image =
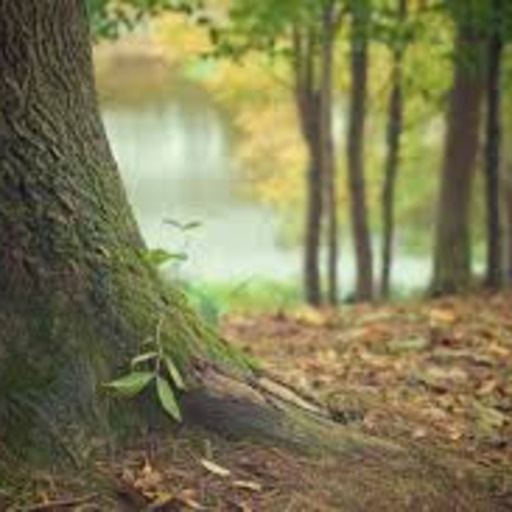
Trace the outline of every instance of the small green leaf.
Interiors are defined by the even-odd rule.
[[[171,379],[178,389],[182,390],[186,389],[185,383],[179,370],[172,360],[169,356],[165,356],[165,362],[169,375]]]
[[[203,224],[199,221],[192,221],[187,223],[186,223],[182,226],[182,230],[185,231],[187,231],[199,228]]]
[[[177,421],[181,421],[182,419],[180,410],[174,394],[169,384],[165,379],[161,377],[157,377],[157,392],[159,400],[161,404],[165,411]]]
[[[150,351],[152,352],[147,352],[139,355],[135,357],[131,360],[131,366],[134,367],[138,365],[154,359],[158,357],[158,353],[155,351]]]
[[[163,249],[154,249],[147,252],[146,257],[147,261],[152,265],[157,267],[169,262],[173,260],[182,261],[186,261],[188,258],[187,254],[182,252],[169,252]]]
[[[186,253],[180,252],[176,252],[174,253],[168,253],[168,259],[171,260],[185,261],[188,260],[188,256]]]
[[[151,381],[154,377],[154,372],[131,372],[125,376],[106,384],[105,387],[113,390],[117,393],[124,396],[131,397],[140,393]]]
[[[173,219],[165,219],[164,223],[173,227],[183,232],[183,231],[187,231],[195,229],[201,226],[203,224],[199,221],[191,221],[183,223]]]
[[[159,266],[163,264],[168,262],[172,257],[168,252],[162,249],[153,249],[146,252],[146,257],[149,263],[155,266]]]
[[[179,221],[172,219],[165,219],[164,222],[166,224],[181,230],[182,229],[182,225]]]

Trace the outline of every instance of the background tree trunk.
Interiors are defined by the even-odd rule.
[[[481,115],[481,103],[483,91],[483,55],[485,51],[484,42],[471,24],[460,22],[457,31],[455,49],[454,82],[451,92],[447,114],[447,132],[441,180],[436,232],[432,294],[444,294],[462,291],[471,285],[471,251],[470,222],[472,190],[475,164],[478,152]]]
[[[487,256],[486,285],[497,290],[503,283],[503,266],[502,255],[503,248],[501,222],[500,193],[500,181],[501,139],[502,135],[501,124],[501,79],[503,44],[500,26],[502,10],[502,0],[492,0],[493,25],[488,47],[487,92],[486,156],[485,174],[486,180],[487,237]]]
[[[327,298],[330,305],[336,305],[338,301],[338,261],[339,253],[338,230],[337,193],[336,166],[334,146],[332,113],[333,109],[333,75],[334,45],[337,29],[337,18],[334,1],[324,7],[323,17],[322,52],[321,58],[322,68],[320,104],[322,165],[325,178],[324,195],[325,199],[327,232]]]
[[[353,237],[355,247],[357,271],[355,296],[356,300],[371,300],[373,296],[373,259],[366,201],[364,161],[364,139],[367,89],[368,53],[368,26],[370,15],[370,4],[368,0],[352,3],[351,64],[351,71],[352,81],[350,97],[351,101],[349,117],[349,127],[347,145],[349,187],[351,206],[351,217]]]
[[[395,227],[394,218],[394,207],[396,180],[400,163],[400,150],[403,125],[403,77],[402,69],[405,49],[401,40],[393,50],[392,87],[388,109],[388,122],[386,139],[387,143],[387,152],[385,166],[385,174],[382,192],[383,234],[382,249],[381,290],[381,297],[385,299],[389,298],[391,285],[391,273],[393,258],[393,248]],[[398,0],[397,19],[401,26],[406,20],[407,14],[407,0]]]
[[[304,285],[306,300],[310,305],[317,306],[321,305],[323,301],[320,267],[320,255],[322,224],[324,209],[323,194],[324,182],[321,139],[321,113],[320,96],[315,84],[315,69],[313,49],[314,42],[310,32],[303,33],[297,29],[294,33],[295,98],[302,133],[308,152],[308,165],[306,181],[306,213],[304,251]]]

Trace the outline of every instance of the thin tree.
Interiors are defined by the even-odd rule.
[[[481,123],[481,111],[484,86],[484,69],[485,40],[482,36],[478,21],[473,13],[461,9],[462,15],[456,16],[456,29],[453,85],[450,93],[446,119],[447,131],[446,135],[437,212],[433,280],[431,290],[432,294],[442,294],[455,293],[467,289],[471,283],[471,244],[470,227],[471,205],[475,166],[478,152]]]
[[[356,300],[371,300],[373,296],[373,258],[366,200],[365,169],[364,161],[365,157],[364,146],[367,91],[368,59],[368,35],[371,12],[371,0],[351,1],[351,15],[352,19],[351,34],[351,74],[352,80],[350,96],[350,105],[347,146],[348,171],[351,212],[351,220],[357,267],[355,296]]]
[[[381,297],[385,299],[389,298],[391,286],[391,274],[393,258],[393,247],[395,230],[394,209],[396,183],[400,162],[401,139],[403,130],[403,65],[405,50],[403,37],[401,29],[407,17],[407,0],[398,0],[396,19],[400,36],[393,41],[391,80],[392,85],[388,108],[388,116],[386,136],[387,147],[382,194],[382,212],[383,224],[382,247],[381,290]]]
[[[338,9],[336,0],[329,0],[324,7],[322,15],[321,70],[320,105],[321,124],[320,122],[322,164],[324,175],[324,194],[327,235],[327,298],[330,305],[336,305],[338,301],[339,288],[338,279],[339,249],[339,240],[336,165],[333,135],[333,122],[332,118],[333,106],[333,83],[334,49],[336,37],[342,20],[342,11]]]
[[[313,306],[320,306],[323,301],[320,267],[320,253],[322,226],[324,211],[323,191],[324,179],[322,160],[321,135],[321,114],[320,95],[317,85],[317,77],[315,49],[315,36],[311,29],[296,26],[293,32],[293,63],[295,78],[295,98],[302,134],[308,150],[308,165],[306,183],[306,213],[304,251],[304,286],[306,301]]]
[[[502,285],[503,277],[503,248],[500,201],[500,172],[502,131],[501,122],[501,108],[502,100],[501,95],[502,59],[504,44],[501,23],[503,12],[503,0],[492,0],[491,11],[491,22],[487,60],[487,88],[486,92],[487,106],[485,164],[486,194],[487,230],[487,255],[486,286],[497,289]]]

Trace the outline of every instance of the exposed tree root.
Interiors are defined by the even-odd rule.
[[[297,394],[291,389],[264,376],[245,381],[233,378],[211,365],[202,365],[195,377],[205,385],[186,395],[183,401],[187,419],[230,439],[254,439],[282,446],[331,461],[333,465],[326,479],[326,485],[331,486],[341,510],[350,512],[372,510],[396,512],[409,510],[478,512],[510,510],[511,503],[505,498],[510,481],[487,468],[435,447],[397,443],[364,435],[355,428],[335,422],[325,409]]]

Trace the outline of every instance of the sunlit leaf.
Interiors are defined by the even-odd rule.
[[[166,412],[177,421],[181,421],[182,419],[181,412],[174,393],[169,384],[165,379],[161,377],[157,377],[157,392],[160,403]]]
[[[146,362],[154,359],[158,357],[158,353],[154,351],[144,353],[137,356],[132,359],[131,363],[132,367],[139,365]]]
[[[171,379],[178,389],[183,390],[186,388],[184,381],[181,374],[179,370],[170,357],[166,356],[164,359],[165,364]]]
[[[146,258],[151,265],[156,266],[160,266],[168,262],[173,258],[171,253],[163,249],[154,249],[146,252]]]
[[[131,372],[125,376],[106,384],[105,387],[112,390],[121,395],[129,397],[137,395],[151,382],[154,377],[154,372]]]
[[[244,480],[236,480],[233,482],[233,486],[239,489],[241,489],[256,492],[260,492],[264,489],[260,483],[254,481]]]
[[[230,476],[231,472],[230,470],[204,458],[200,460],[201,465],[208,471],[213,474],[225,478]]]

